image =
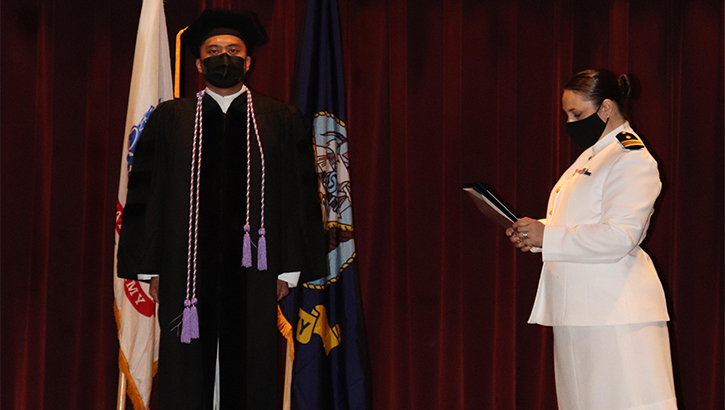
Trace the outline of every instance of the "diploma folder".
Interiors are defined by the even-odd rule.
[[[466,184],[462,189],[467,192],[482,213],[498,223],[505,228],[508,228],[519,219],[489,190],[482,183]]]

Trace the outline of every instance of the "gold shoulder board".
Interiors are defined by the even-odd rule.
[[[617,134],[617,138],[619,142],[625,149],[630,150],[638,150],[644,147],[644,144],[634,135],[630,133],[624,131]]]

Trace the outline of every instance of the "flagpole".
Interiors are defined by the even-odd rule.
[[[118,394],[117,395],[117,410],[125,410],[126,400],[126,385],[127,383],[125,375],[122,370],[119,370]]]
[[[286,343],[286,363],[285,370],[284,391],[283,406],[283,410],[291,410],[291,392],[292,378],[293,362],[291,356],[291,351],[289,339]]]

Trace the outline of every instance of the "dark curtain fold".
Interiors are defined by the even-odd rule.
[[[502,230],[484,218],[458,188],[465,182],[486,181],[521,216],[543,217],[550,188],[579,152],[564,135],[559,90],[572,74],[584,68],[601,67],[634,75],[641,91],[632,106],[633,124],[659,163],[663,188],[644,247],[655,261],[668,299],[675,380],[680,410],[723,409],[724,212],[725,8],[721,0],[600,1],[340,0],[354,207],[361,285],[373,376],[373,404],[375,409],[555,409],[551,329],[525,324],[536,292],[541,256],[517,253],[504,238]],[[140,0],[125,2],[10,0],[2,2],[2,164],[2,284],[2,409],[58,409],[113,408],[116,395],[118,345],[112,310],[113,229],[124,123]],[[170,40],[206,6],[255,9],[272,40],[256,52],[250,87],[287,101],[294,82],[295,55],[305,7],[305,0],[202,0],[190,3],[166,2]],[[184,93],[190,96],[201,84],[188,52],[184,61]]]

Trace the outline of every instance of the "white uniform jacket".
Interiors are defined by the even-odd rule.
[[[529,322],[550,326],[580,326],[625,324],[669,320],[663,289],[651,259],[640,247],[647,230],[655,201],[662,189],[656,162],[646,148],[628,150],[616,137],[622,130],[635,135],[627,122],[605,136],[584,152],[564,174],[553,189],[549,199],[541,252],[543,265],[536,297]]]

